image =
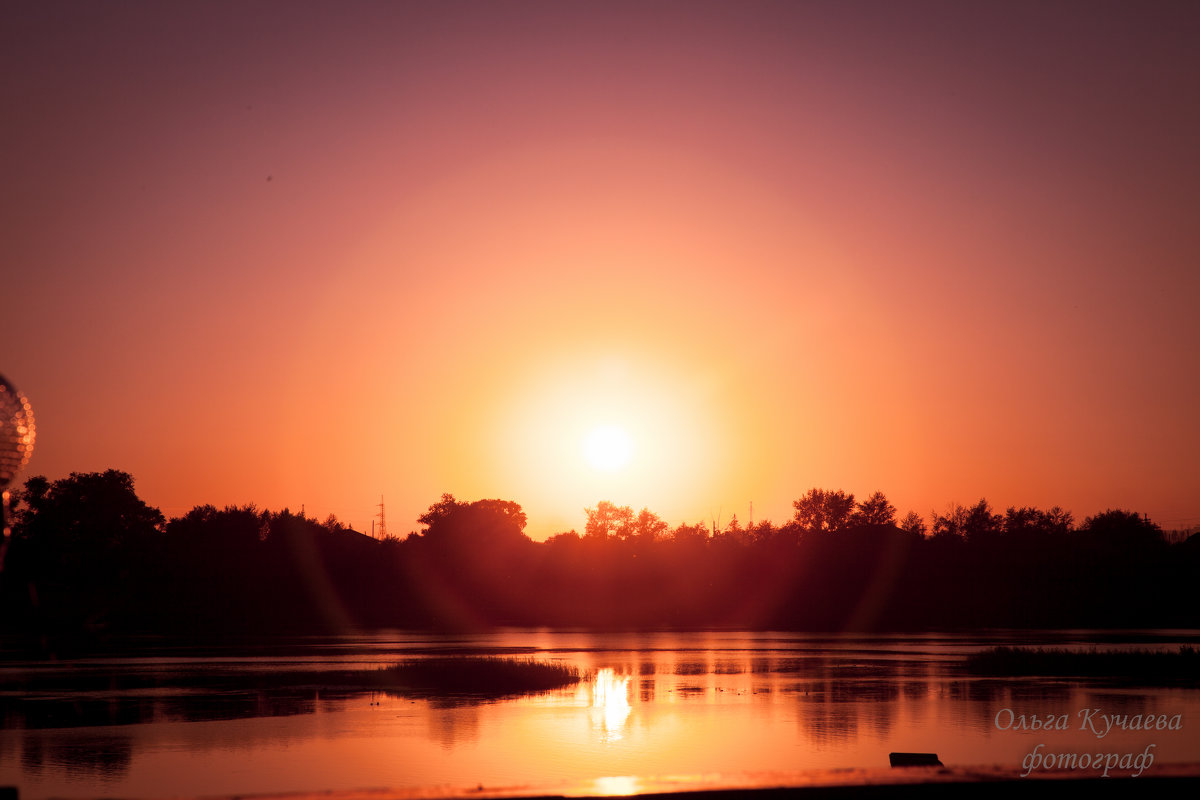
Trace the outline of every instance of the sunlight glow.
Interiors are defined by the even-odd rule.
[[[583,527],[583,510],[603,499],[636,508],[649,507],[666,519],[703,518],[693,510],[696,498],[712,496],[717,489],[714,479],[729,450],[731,425],[741,418],[693,379],[701,370],[680,352],[620,354],[581,351],[564,345],[562,351],[538,357],[518,370],[508,366],[490,391],[496,401],[473,429],[463,431],[462,449],[486,445],[488,459],[479,476],[496,475],[473,491],[484,496],[517,497],[525,508],[541,508],[541,515],[530,514],[529,534],[535,539]],[[455,419],[470,418],[470,411],[464,405]],[[460,468],[448,463],[444,467],[450,475]]]
[[[633,440],[624,429],[616,425],[605,425],[594,429],[584,439],[583,448],[585,459],[593,468],[607,472],[614,472],[624,467],[630,462],[633,452]]]
[[[613,776],[596,778],[591,788],[591,793],[602,796],[630,796],[638,793],[642,787],[642,782],[639,778],[632,776]]]
[[[597,671],[592,687],[593,724],[602,730],[606,740],[618,740],[622,738],[624,726],[632,710],[629,700],[630,680],[629,676],[619,676],[613,668],[603,668]]]

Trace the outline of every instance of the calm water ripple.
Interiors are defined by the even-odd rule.
[[[247,656],[225,651],[175,651],[52,663],[8,661],[0,665],[0,785],[16,785],[24,798],[118,796],[219,795],[396,787],[541,785],[566,781],[702,774],[763,773],[843,767],[886,767],[889,751],[935,752],[949,766],[996,765],[1018,768],[1033,752],[1142,754],[1151,745],[1157,764],[1200,761],[1200,689],[1144,688],[1095,681],[977,678],[960,669],[964,656],[995,644],[1169,648],[1200,641],[1197,632],[1104,634],[1082,631],[1039,634],[842,636],[724,631],[619,634],[538,630],[459,636],[401,633],[294,642]],[[451,654],[516,655],[577,666],[587,677],[569,689],[506,699],[329,690],[300,686],[267,689],[237,686],[238,675],[385,667],[403,658]],[[1102,737],[1080,725],[1089,711],[1127,721]],[[1179,729],[1130,729],[1128,721],[1179,715]]]

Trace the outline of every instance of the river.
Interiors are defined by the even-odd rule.
[[[734,631],[601,633],[554,630],[514,630],[460,636],[402,632],[288,642],[286,646],[197,650],[159,646],[137,654],[52,662],[6,661],[0,664],[0,688],[33,675],[74,680],[79,688],[49,691],[0,690],[0,785],[17,786],[22,798],[209,796],[383,788],[594,786],[597,792],[627,793],[653,777],[755,775],[849,767],[886,768],[891,751],[934,752],[946,766],[984,765],[1023,769],[1034,753],[1153,755],[1150,771],[1163,764],[1200,762],[1200,689],[1128,686],[1110,681],[979,678],[962,671],[961,662],[970,653],[999,644],[1120,648],[1172,648],[1200,643],[1200,632],[998,632],[985,634],[837,635]],[[404,658],[457,653],[513,655],[576,665],[586,676],[578,685],[549,693],[498,700],[408,696],[388,693],[214,692],[167,688],[111,689],[104,686],[105,675],[169,675],[386,666]],[[1146,731],[1125,723],[1100,735],[1103,719],[1163,723]]]

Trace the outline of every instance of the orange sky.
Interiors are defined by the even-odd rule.
[[[956,3],[606,3],[220,3],[9,7],[0,37],[0,238],[4,243],[0,370],[32,400],[40,436],[27,475],[120,468],[134,474],[140,494],[171,517],[202,503],[287,507],[369,528],[382,493],[391,533],[404,533],[441,493],[521,502],[534,538],[584,524],[583,508],[604,499],[654,510],[673,524],[732,515],[788,520],[792,501],[812,486],[888,494],[903,514],[988,498],[994,506],[1063,504],[1080,518],[1112,506],[1146,512],[1167,529],[1200,523],[1197,299],[1200,295],[1199,14],[1195,4],[998,3],[986,12]],[[631,465],[611,474],[590,469],[579,450],[588,431],[602,423],[624,426],[635,444]]]

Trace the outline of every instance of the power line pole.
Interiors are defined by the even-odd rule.
[[[378,517],[379,519],[379,539],[384,539],[387,537],[386,528],[384,502],[383,496],[381,494],[381,501],[378,505],[379,509]]]

